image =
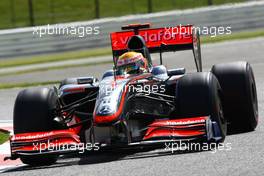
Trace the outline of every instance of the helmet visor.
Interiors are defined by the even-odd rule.
[[[135,74],[139,73],[140,67],[139,65],[135,63],[130,63],[132,64],[129,64],[121,66],[118,67],[118,73],[119,75],[130,74]]]

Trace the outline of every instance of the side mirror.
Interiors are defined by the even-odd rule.
[[[113,70],[109,70],[107,71],[103,74],[102,79],[103,79],[110,76],[114,76],[114,71]]]
[[[77,83],[80,84],[92,84],[99,81],[97,80],[99,79],[92,77],[80,77],[78,78],[77,79]]]
[[[168,70],[167,74],[168,72],[168,76],[182,75],[185,74],[186,70],[185,68],[175,68],[177,69],[172,69]]]
[[[157,65],[159,66],[154,66],[151,71],[152,74],[156,76],[159,75],[164,75],[169,76],[167,74],[167,70],[165,66],[161,65]]]

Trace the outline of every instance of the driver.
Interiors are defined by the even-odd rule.
[[[138,74],[145,73],[149,71],[148,67],[148,63],[146,58],[140,53],[132,51],[122,54],[118,59],[117,62],[117,69],[120,75],[129,74]]]

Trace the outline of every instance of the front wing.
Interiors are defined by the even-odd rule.
[[[142,140],[138,142],[132,142],[127,145],[127,147],[131,146],[152,145],[162,143],[169,141],[193,141],[200,140],[208,142],[213,141],[217,142],[221,140],[222,138],[218,124],[210,119],[210,116],[204,116],[202,117],[197,117],[174,119],[169,119],[157,120],[152,123],[147,127],[146,132]],[[63,154],[75,152],[82,152],[87,150],[87,145],[80,141],[80,136],[78,136],[74,130],[69,129],[67,130],[56,130],[48,132],[43,132],[25,133],[21,134],[13,135],[10,140],[11,150],[11,157],[8,159],[14,159],[18,158],[22,156],[31,155]],[[91,144],[90,148],[96,150],[104,147],[105,146],[109,147],[108,145],[102,144],[95,146],[98,144]],[[98,143],[95,140],[94,143]]]

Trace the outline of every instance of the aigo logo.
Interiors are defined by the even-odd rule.
[[[40,133],[33,134],[29,135],[31,134],[27,135],[22,134],[14,135],[12,136],[11,140],[29,140],[41,138],[53,136],[51,135],[55,134],[51,131],[52,132]]]

